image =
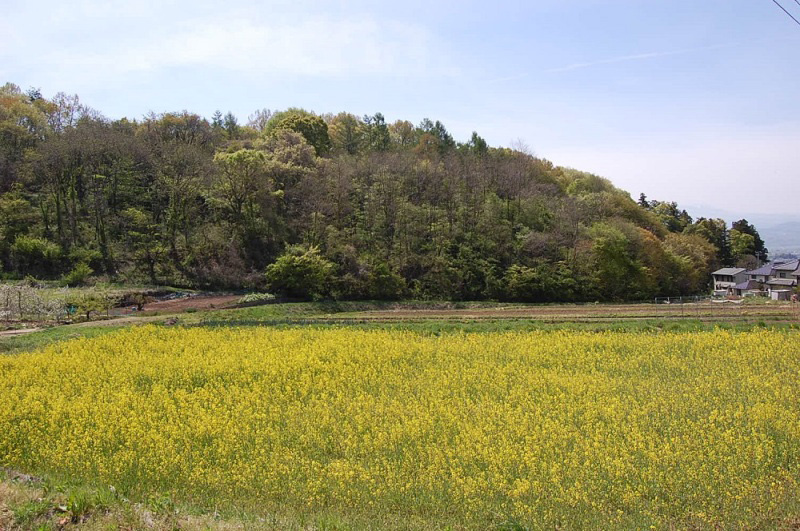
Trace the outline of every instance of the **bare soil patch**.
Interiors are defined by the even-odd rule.
[[[14,329],[10,330],[0,331],[0,337],[5,337],[23,335],[37,331],[41,329],[35,328],[24,328],[22,329]]]
[[[707,303],[690,303],[686,304],[626,304],[610,305],[606,304],[568,305],[551,305],[526,307],[449,309],[384,310],[368,311],[349,314],[348,317],[385,320],[424,319],[522,319],[545,320],[585,320],[667,318],[733,319],[740,318],[781,318],[791,320],[793,312],[791,305],[783,304],[750,306]]]
[[[178,313],[191,309],[202,310],[228,308],[234,306],[241,297],[238,295],[189,295],[189,296],[164,300],[160,300],[144,304],[143,312]],[[113,312],[116,315],[130,315],[139,313],[129,307],[124,308],[120,308]]]

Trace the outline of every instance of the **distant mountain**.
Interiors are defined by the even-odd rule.
[[[707,205],[694,205],[688,204],[680,206],[686,209],[696,219],[700,217],[724,219],[729,225],[735,221],[744,219],[753,224],[769,250],[771,258],[783,254],[789,254],[800,255],[800,214],[773,213],[734,212]]]
[[[800,254],[800,222],[796,221],[791,221],[769,226],[756,227],[760,235],[764,241],[772,256],[783,253]]]

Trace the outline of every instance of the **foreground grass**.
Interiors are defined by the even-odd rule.
[[[28,334],[0,338],[0,354],[14,354],[33,350],[50,344],[77,338],[88,338],[95,337],[110,333],[120,329],[122,325],[117,326],[111,325],[103,325],[99,326],[56,326]]]
[[[49,477],[67,477],[87,485],[112,485],[119,495],[132,500],[165,499],[183,506],[277,522],[285,528],[325,521],[356,527],[487,527],[504,525],[580,528],[671,526],[774,527],[800,514],[800,459],[800,350],[796,331],[657,333],[556,331],[425,334],[403,331],[286,329],[194,329],[139,327],[113,334],[54,345],[40,352],[0,358],[0,464]]]
[[[113,488],[37,477],[16,473],[10,470],[0,470],[0,527],[3,531],[26,530],[51,530],[80,529],[84,531],[117,529],[138,530],[172,531],[178,529],[190,531],[214,529],[223,530],[277,529],[332,528],[328,524],[335,521],[321,514],[314,520],[296,522],[277,515],[263,516],[240,515],[198,511],[194,508],[175,504],[167,497],[155,495],[141,502],[132,501],[122,496]]]

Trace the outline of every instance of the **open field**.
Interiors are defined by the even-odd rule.
[[[254,323],[261,321],[270,324],[283,320],[287,322],[326,323],[380,322],[393,323],[429,321],[526,321],[548,323],[616,323],[646,320],[661,320],[666,322],[693,321],[721,324],[745,323],[762,321],[776,323],[800,322],[800,306],[785,302],[760,301],[737,304],[705,301],[697,303],[675,304],[632,303],[620,304],[517,304],[484,302],[480,303],[414,302],[337,302],[274,304],[255,307],[223,310],[201,314],[201,322]]]
[[[758,321],[789,322],[798,321],[798,308],[789,303],[741,304],[707,302],[676,304],[638,304],[518,305],[487,307],[440,309],[409,309],[399,308],[384,310],[370,310],[358,312],[343,312],[331,318],[394,322],[412,320],[526,320],[558,323],[579,322],[592,323],[630,321],[653,319],[675,321],[691,319],[712,323],[729,323]]]
[[[325,521],[346,528],[402,528],[519,526],[576,528],[645,527],[788,527],[800,514],[798,462],[800,455],[800,348],[795,330],[663,332],[551,331],[421,334],[410,331],[291,328],[169,328],[148,326],[54,344],[38,352],[0,357],[0,465],[94,487],[112,485],[115,496],[140,501],[167,499],[170,505],[247,516],[253,527],[326,527]]]
[[[653,331],[661,330],[682,331],[712,330],[717,327],[749,330],[755,327],[800,328],[800,306],[766,301],[749,301],[741,305],[704,302],[685,304],[518,304],[487,302],[440,302],[420,301],[398,302],[364,301],[336,301],[268,304],[241,308],[230,308],[236,296],[196,294],[190,297],[149,303],[143,312],[125,312],[112,318],[37,329],[35,323],[28,323],[23,331],[12,329],[0,333],[0,352],[21,352],[66,339],[96,335],[132,325],[169,323],[190,326],[349,327],[367,329],[400,329],[431,333],[468,331],[477,332],[512,330],[550,330],[555,329]]]

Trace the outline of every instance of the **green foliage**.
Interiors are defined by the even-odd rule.
[[[661,224],[670,232],[682,232],[693,223],[692,218],[685,209],[681,211],[676,202],[665,202],[654,200],[647,201],[646,195],[642,193],[638,202],[639,206],[655,215]]]
[[[737,221],[733,222],[730,232],[732,252],[735,256],[737,253],[737,249],[733,249],[735,245],[739,247],[738,251],[746,251],[738,253],[741,256],[749,253],[761,261],[765,263],[768,259],[768,250],[755,227],[745,219],[742,219]],[[752,243],[748,237],[741,239],[734,245],[734,230],[740,235],[748,236],[752,238]]]
[[[380,300],[395,300],[400,299],[406,294],[406,285],[405,280],[385,263],[378,263],[370,269],[366,282],[366,291],[369,298]]]
[[[62,277],[61,282],[63,286],[75,287],[85,285],[87,278],[93,274],[92,268],[84,262],[80,262],[68,273]]]
[[[639,282],[642,272],[641,265],[631,251],[631,242],[627,235],[618,228],[605,223],[597,223],[591,227],[592,243],[592,261],[594,288],[605,298],[610,300],[637,299],[642,298],[635,291],[640,286]]]
[[[744,233],[732,228],[729,233],[731,258],[734,264],[748,256],[755,256],[755,238],[750,234]]]
[[[336,153],[345,153],[351,155],[359,153],[363,146],[364,142],[365,124],[357,117],[349,113],[339,113],[330,120],[329,127],[329,134],[331,141],[332,150]]]
[[[83,247],[73,247],[69,252],[68,257],[70,262],[77,265],[84,264],[95,270],[101,269],[103,265],[103,256],[102,252],[96,249],[91,249]]]
[[[216,112],[210,122],[190,112],[151,114],[140,121],[108,120],[81,104],[77,96],[58,95],[50,100],[7,83],[0,90],[0,265],[6,279],[29,275],[76,284],[86,280],[87,268],[114,280],[210,289],[266,289],[265,269],[270,263],[290,281],[293,276],[278,257],[288,248],[284,261],[293,262],[295,244],[326,263],[324,281],[286,283],[281,293],[300,297],[375,298],[562,300],[628,299],[694,293],[707,289],[708,272],[737,258],[767,257],[755,227],[741,219],[729,230],[723,220],[693,219],[675,203],[634,199],[599,175],[561,167],[529,154],[526,148],[492,148],[475,132],[465,143],[457,143],[442,122],[426,118],[417,126],[402,119],[388,125],[381,112],[360,117],[347,113],[320,116],[295,107],[278,113],[260,109],[242,126],[231,113]]]
[[[62,255],[61,248],[56,244],[44,239],[25,235],[16,238],[11,247],[11,258],[17,270],[32,274],[37,277],[44,278],[53,276],[59,268]]]
[[[29,500],[20,504],[11,507],[15,523],[22,528],[31,528],[32,524],[38,519],[46,515],[52,509],[52,504],[46,500],[40,499],[38,500]]]
[[[698,218],[695,223],[686,227],[685,232],[689,234],[696,234],[703,237],[716,248],[716,261],[715,266],[732,265],[732,259],[729,235],[725,221],[719,218],[715,219]]]
[[[328,124],[320,117],[312,113],[299,109],[290,109],[283,112],[275,113],[265,128],[265,133],[270,134],[280,130],[288,130],[296,132],[302,135],[310,145],[314,147],[317,155],[323,155],[328,153],[331,146],[331,142],[328,131]]]
[[[74,310],[79,315],[83,315],[88,321],[93,313],[99,314],[107,311],[117,304],[118,298],[102,292],[94,291],[80,291],[68,294],[64,299],[67,307]]]
[[[512,265],[506,272],[504,282],[506,297],[510,300],[529,302],[569,301],[575,298],[578,286],[573,274],[565,263],[551,264],[543,262],[532,267],[528,267],[517,264]]]
[[[267,281],[271,289],[289,297],[305,299],[318,299],[329,295],[331,290],[335,267],[333,263],[323,257],[317,247],[310,247],[292,246],[272,264],[268,266],[265,273]]]

